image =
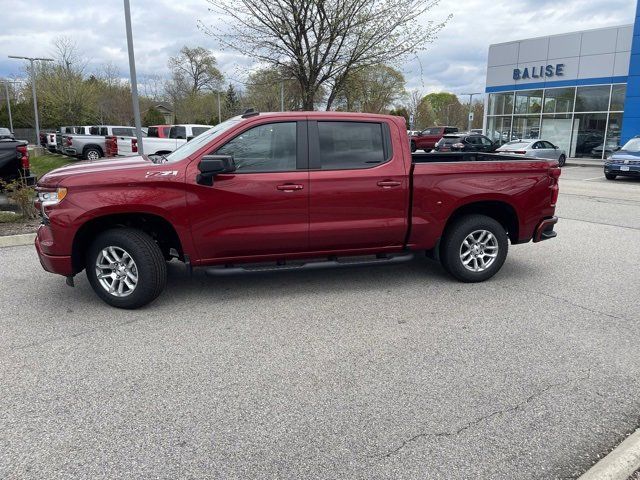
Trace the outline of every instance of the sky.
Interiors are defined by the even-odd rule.
[[[439,23],[451,13],[453,17],[427,49],[409,60],[400,68],[405,76],[408,90],[416,89],[422,93],[449,91],[457,94],[484,91],[488,48],[490,44],[553,34],[633,23],[638,0],[442,0],[439,4],[427,12],[420,21]],[[8,59],[6,55],[51,56],[53,52],[52,41],[63,34],[76,42],[90,72],[99,70],[101,65],[108,62],[113,63],[124,77],[128,77],[128,61],[122,0],[83,1],[59,0],[52,9],[51,0],[0,0],[0,9],[4,12],[0,34],[0,77],[24,76],[24,62]],[[211,13],[207,0],[130,0],[137,71],[143,82],[146,75],[168,76],[167,60],[183,46],[202,46],[212,50],[222,71],[230,82],[239,87],[255,64],[252,60],[220,49],[215,40],[197,27],[198,20],[215,27],[222,20]]]

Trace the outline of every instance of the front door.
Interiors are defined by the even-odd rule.
[[[188,182],[194,183],[189,190],[188,199],[193,239],[201,259],[206,262],[231,257],[251,257],[292,252],[302,252],[308,250],[309,220],[309,183],[306,122],[284,121],[250,127],[210,154],[233,155],[237,170],[233,173],[216,175],[212,186],[198,185],[196,181],[197,160],[191,169]]]
[[[401,137],[396,127],[385,122],[329,121],[309,121],[310,176],[311,190],[310,200],[310,246],[312,251],[332,251],[401,246],[407,232],[407,207],[409,200],[409,184],[402,151],[393,151],[392,144],[399,145],[406,141],[406,137]]]

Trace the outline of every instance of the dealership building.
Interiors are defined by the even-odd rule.
[[[640,22],[637,17],[635,25],[625,25],[515,41],[492,45],[489,49],[486,89],[484,127],[487,136],[497,141],[505,142],[511,139],[544,138],[565,149],[571,157],[604,158],[633,135],[640,135]]]

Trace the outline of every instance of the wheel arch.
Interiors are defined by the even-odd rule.
[[[476,201],[459,206],[448,218],[443,231],[443,235],[446,234],[448,228],[461,217],[469,215],[485,215],[494,219],[500,223],[506,231],[512,243],[517,243],[519,236],[519,220],[517,212],[513,206],[507,202],[499,200],[492,200],[488,201]]]
[[[72,261],[74,271],[79,272],[85,267],[85,258],[89,247],[94,238],[99,234],[109,229],[126,227],[138,229],[148,234],[159,246],[166,258],[170,257],[171,249],[175,249],[180,259],[184,259],[184,249],[178,233],[172,224],[165,218],[156,214],[142,212],[140,213],[121,213],[101,215],[92,218],[86,222],[77,230],[72,243]]]
[[[104,150],[100,145],[94,144],[89,144],[84,146],[82,152],[82,153],[84,157],[88,149],[95,149],[99,151],[102,157],[103,156],[104,158]]]

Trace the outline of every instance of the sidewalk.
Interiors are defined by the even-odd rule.
[[[600,159],[584,158],[568,158],[566,161],[565,166],[572,166],[593,167],[597,167],[602,168],[604,164],[604,161]]]

